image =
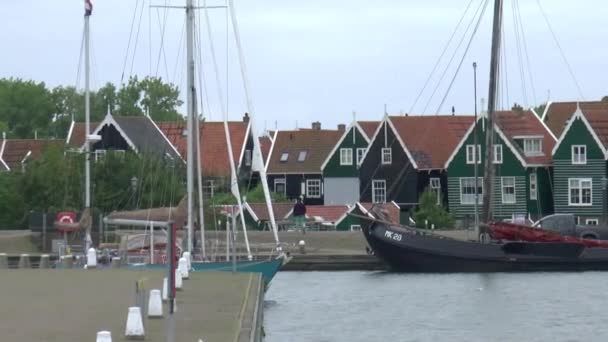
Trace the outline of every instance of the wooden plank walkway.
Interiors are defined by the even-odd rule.
[[[3,342],[40,341],[54,342],[77,341],[95,341],[96,331],[107,330],[112,332],[113,341],[126,341],[124,334],[128,307],[135,305],[135,283],[143,278],[146,289],[162,288],[164,272],[115,269],[91,270],[0,270],[0,327]],[[261,323],[259,303],[263,300],[264,291],[261,278],[258,274],[219,272],[190,273],[190,279],[184,281],[184,290],[177,293],[176,325],[177,329],[176,341],[234,342],[251,341],[251,335],[260,335]],[[144,319],[147,341],[165,341],[166,319]],[[167,313],[167,304],[164,309]]]

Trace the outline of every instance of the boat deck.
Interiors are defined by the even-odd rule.
[[[128,307],[134,306],[136,298],[135,292],[136,282],[142,279],[146,289],[161,289],[165,272],[149,270],[142,271],[114,269],[92,270],[32,270],[0,270],[0,308],[0,327],[3,342],[40,341],[95,341],[96,331],[107,330],[112,332],[113,341],[126,341],[124,336]],[[177,292],[176,341],[197,341],[201,339],[206,342],[250,341],[252,335],[256,336],[252,341],[258,341],[261,333],[262,308],[264,291],[260,275],[250,273],[204,272],[190,274],[190,279],[184,281],[184,290]],[[144,319],[146,341],[166,341],[167,305],[164,303],[165,319]]]

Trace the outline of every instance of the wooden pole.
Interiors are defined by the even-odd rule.
[[[487,223],[493,219],[492,205],[494,178],[495,172],[492,161],[493,152],[494,128],[494,118],[497,94],[497,87],[499,80],[499,69],[501,38],[502,16],[502,0],[495,0],[494,11],[492,40],[491,55],[490,76],[488,102],[487,123],[485,141],[486,150],[485,153],[485,164],[483,196],[482,219]]]

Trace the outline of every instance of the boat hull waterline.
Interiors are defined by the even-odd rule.
[[[467,241],[462,241],[441,237],[387,224],[382,222],[372,221],[363,227],[365,237],[375,254],[388,264],[391,270],[399,272],[430,272],[439,273],[462,272],[522,272],[545,271],[588,271],[592,270],[603,271],[608,270],[608,248],[588,248],[573,244],[555,243],[516,243],[516,248],[511,244],[491,243],[487,244]]]
[[[268,285],[285,262],[285,258],[274,258],[276,259],[264,260],[242,261],[236,261],[236,272],[253,273],[261,273],[265,283]],[[208,271],[219,272],[232,272],[233,268],[233,265],[231,261],[225,262],[192,262],[192,271],[197,272],[204,272]],[[129,266],[132,268],[159,269],[166,269],[167,266],[163,264],[148,264],[144,265],[135,265]]]

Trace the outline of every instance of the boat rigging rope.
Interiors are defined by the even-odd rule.
[[[185,34],[186,20],[183,20],[182,25],[182,27],[180,37],[178,44],[177,54],[173,72],[173,76],[171,80],[173,84],[181,84],[181,80],[177,83],[178,77],[178,68],[180,64],[180,58],[182,50],[183,50],[184,44],[182,44],[183,40]],[[181,72],[180,75],[184,75]],[[183,70],[183,68],[179,70]]]
[[[425,105],[422,111],[422,114],[425,114],[427,109],[439,88],[457,54],[474,22],[479,13],[484,6],[484,4],[487,4],[487,0],[481,0],[479,5],[473,15],[469,23],[463,32],[462,36],[453,52],[448,62],[440,76],[439,79]]]
[[[483,7],[473,31],[461,59],[459,64],[449,85],[436,111],[437,116],[440,112],[442,107],[446,100],[460,70],[469,50],[480,24],[488,5],[489,1],[486,0]]]
[[[207,7],[206,0],[203,0],[203,6],[211,53],[212,62],[216,78],[217,92],[219,102],[223,117],[225,134],[227,141],[227,145],[230,168],[231,168],[230,188],[233,194],[237,199],[239,207],[238,215],[240,216],[248,258],[251,260],[252,258],[243,211],[242,201],[238,182],[238,175],[234,163],[234,159],[232,146],[228,124],[228,110],[227,112],[228,101],[224,104],[224,100],[219,73],[211,29],[210,20]],[[226,61],[226,67],[227,83],[228,81],[228,61]],[[228,60],[228,44],[227,45],[226,57]],[[228,27],[228,17],[226,17],[226,22]],[[228,43],[228,29],[226,32]]]
[[[133,53],[129,75],[133,75],[133,68],[137,53],[137,48],[139,39],[139,35],[141,27],[145,5],[145,0],[142,1],[142,6],[141,8],[139,21],[136,35],[135,36],[135,40],[134,44]]]
[[[519,24],[516,6],[516,0],[513,0],[511,3],[513,20],[513,27],[516,46],[517,55],[518,59],[518,66],[520,77],[522,93],[523,106],[528,107],[530,103],[528,100],[527,91],[526,79],[525,74],[525,65],[524,65],[522,41],[520,30],[519,31],[520,26]]]
[[[462,23],[472,4],[474,0],[470,0],[465,10],[462,14],[461,17],[453,31],[450,37],[444,46],[444,47],[434,66],[431,71],[422,88],[419,92],[415,99],[415,100],[410,108],[409,113],[413,113],[415,107],[430,82],[446,52]]]
[[[123,83],[124,79],[124,75],[126,70],[126,66],[128,61],[129,52],[130,50],[133,33],[136,16],[139,5],[139,0],[137,0],[136,3],[133,14],[131,26],[128,42],[124,60],[123,64],[123,68],[121,76],[121,84]]]
[[[519,0],[514,0],[513,4],[514,4],[518,20],[519,26],[519,31],[522,39],[522,43],[524,55],[526,59],[528,75],[530,83],[530,87],[532,94],[532,105],[537,103],[537,100],[535,88],[533,76],[532,69],[528,52],[527,42],[520,10],[519,4]]]
[[[85,35],[84,28],[81,40],[80,53],[79,55],[78,66],[77,72],[75,85],[76,89],[78,89],[80,82],[81,73],[83,56],[84,49]],[[73,112],[72,115],[72,119],[74,119],[73,116]]]
[[[579,95],[579,100],[585,100],[582,90],[579,83],[567,58],[555,33],[547,15],[546,14],[540,2],[540,0],[536,0],[537,3],[543,17],[552,35],[553,39],[557,46],[561,56],[576,87]]]
[[[166,54],[164,46],[166,28],[168,20],[168,8],[166,7],[170,5],[169,0],[165,0],[164,5],[165,6],[162,24],[161,22],[159,9],[156,9],[158,23],[160,31],[160,39],[161,39],[160,43],[158,56],[155,75],[158,76],[161,62],[161,56],[164,61],[165,72],[167,80],[169,80],[169,74]]]
[[[503,39],[501,39],[502,43],[502,48],[499,53],[502,55],[502,59],[503,63],[502,67],[499,66],[499,70],[501,74],[499,75],[499,79],[503,79],[504,85],[502,95],[506,96],[504,97],[504,104],[508,107],[504,109],[509,109],[510,104],[509,89],[508,74],[507,51],[505,34],[504,25],[501,26],[502,35]]]
[[[202,36],[201,32],[202,28],[201,21],[201,16],[197,16],[197,30],[195,30],[195,51],[196,55],[195,59],[197,64],[200,102],[202,105],[200,109],[204,113],[203,116],[211,120],[212,114],[210,107],[210,102],[208,96],[209,89],[208,89],[204,71],[203,68],[203,55]],[[200,7],[200,0],[197,0],[197,6]],[[211,31],[208,32],[211,34]]]
[[[262,155],[259,143],[253,122],[255,117],[255,113],[251,96],[250,91],[245,60],[239,32],[235,6],[233,0],[227,0],[232,22],[233,33],[235,38],[244,90],[246,99],[247,108],[250,115],[250,131],[252,134],[254,141],[254,149],[252,155],[252,170],[254,165],[260,164]],[[271,218],[272,229],[276,244],[280,247],[280,243],[278,235],[278,230],[274,216],[272,204],[271,203],[267,203],[267,209]],[[269,190],[266,182],[264,165],[258,165],[255,167],[259,167],[260,178],[265,189],[265,195]]]

